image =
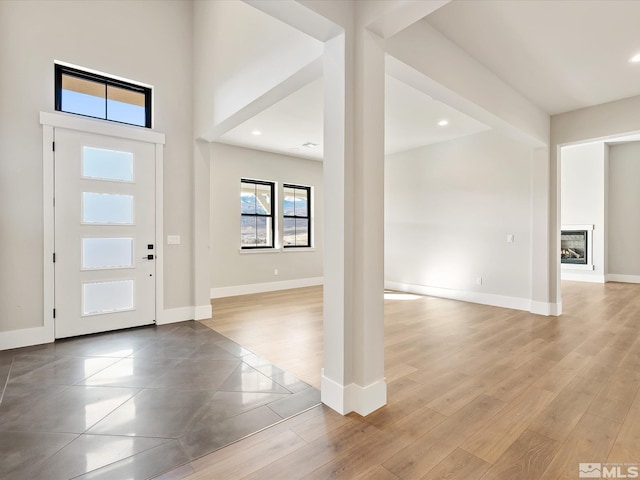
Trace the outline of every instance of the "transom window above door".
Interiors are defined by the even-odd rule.
[[[55,110],[70,113],[148,128],[152,128],[152,91],[150,87],[56,63],[55,68]]]

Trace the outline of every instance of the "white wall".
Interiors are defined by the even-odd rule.
[[[322,162],[270,153],[212,142],[210,149],[211,157],[211,278],[212,296],[275,289],[274,282],[287,282],[287,286],[304,285],[309,281],[317,282],[323,274],[323,177]],[[313,249],[277,249],[265,251],[241,251],[240,246],[240,216],[239,191],[241,178],[259,179],[276,182],[280,191],[284,182],[313,187]],[[245,286],[261,285],[252,291]],[[279,275],[273,275],[276,268]]]
[[[604,282],[607,271],[606,262],[606,249],[607,227],[606,223],[607,157],[608,146],[601,141],[563,147],[561,161],[561,225],[593,225],[592,244],[592,254],[593,270],[582,270],[580,266],[562,265],[562,279]]]
[[[190,306],[192,291],[192,218],[191,214],[192,192],[192,11],[191,3],[180,1],[119,1],[116,9],[113,2],[97,1],[88,2],[50,0],[46,1],[4,1],[0,4],[0,140],[0,333],[43,325],[43,267],[42,130],[39,124],[39,111],[54,111],[54,59],[64,61],[154,85],[154,128],[166,134],[164,202],[165,208],[164,224],[167,233],[182,235],[182,245],[165,247],[165,307]]]
[[[388,156],[386,160],[385,199],[385,277],[387,284],[397,287],[404,285],[453,290],[448,296],[486,303],[503,301],[504,306],[526,308],[531,295],[531,195],[530,191],[532,148],[494,132],[487,132]],[[515,243],[507,243],[507,234],[514,234]],[[482,285],[476,285],[477,277],[482,277]],[[510,297],[501,299],[492,296]]]
[[[640,281],[640,251],[638,239],[640,238],[640,216],[638,212],[640,208],[640,142],[631,142],[623,144],[609,146],[609,172],[608,237],[608,274],[631,276],[636,278],[629,278],[624,280]]]

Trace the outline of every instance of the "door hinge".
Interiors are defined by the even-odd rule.
[[[53,263],[57,262],[56,261],[56,254],[54,251],[53,256]]]
[[[55,142],[56,141],[52,142],[52,151],[56,152],[55,151]]]
[[[54,307],[53,312],[53,317],[55,320],[56,316],[56,310]]]

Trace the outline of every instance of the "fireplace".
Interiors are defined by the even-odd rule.
[[[587,230],[561,230],[561,263],[568,264],[581,264],[586,265],[587,263],[588,234]]]

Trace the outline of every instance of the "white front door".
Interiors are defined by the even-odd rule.
[[[153,323],[156,317],[155,306],[155,217],[155,144],[56,128],[54,132],[55,148],[55,336],[59,338],[125,328]]]

